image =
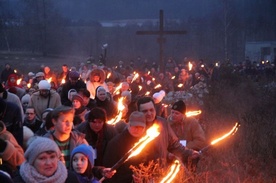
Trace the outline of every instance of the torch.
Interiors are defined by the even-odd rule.
[[[116,170],[118,168],[125,162],[129,160],[130,158],[139,154],[149,142],[156,138],[160,134],[159,130],[159,126],[157,124],[153,124],[147,131],[145,136],[144,136],[136,143],[134,145],[118,162],[114,165],[112,166],[110,171]],[[105,178],[106,177],[102,177],[99,182],[102,182]]]
[[[205,151],[206,151],[211,147],[220,141],[226,138],[231,135],[233,135],[237,132],[238,128],[240,125],[240,124],[238,121],[233,128],[227,133],[220,137],[212,141],[211,144],[201,149],[199,152],[201,154]]]
[[[176,159],[172,165],[171,164],[170,170],[166,176],[162,179],[160,183],[168,183],[172,182],[172,181],[175,177],[179,171],[181,166],[181,163],[177,160]]]

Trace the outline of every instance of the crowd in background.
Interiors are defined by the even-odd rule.
[[[207,64],[201,60],[188,62],[184,64],[177,64],[173,58],[169,58],[165,64],[165,72],[160,72],[160,67],[154,62],[149,64],[147,60],[140,63],[139,67],[132,62],[126,63],[119,61],[117,66],[111,67],[101,65],[82,63],[78,67],[64,64],[60,66],[60,72],[53,72],[52,66],[43,66],[39,71],[31,71],[25,75],[17,74],[10,64],[6,64],[4,69],[1,73],[0,98],[0,135],[1,139],[0,158],[6,160],[8,165],[3,169],[12,175],[18,166],[27,158],[27,163],[32,163],[28,159],[30,155],[28,149],[28,140],[35,136],[44,136],[58,142],[58,147],[52,145],[43,148],[39,153],[49,151],[57,152],[56,148],[60,149],[63,156],[63,161],[67,169],[70,169],[71,163],[69,148],[71,153],[80,144],[90,145],[77,150],[90,157],[91,169],[95,166],[95,176],[106,174],[106,169],[96,168],[99,166],[110,165],[109,161],[104,165],[105,158],[104,154],[109,141],[119,134],[123,133],[130,120],[132,113],[138,110],[137,103],[141,98],[150,97],[154,103],[156,115],[168,120],[175,127],[174,132],[179,139],[183,138],[179,126],[174,124],[174,116],[180,115],[179,121],[183,118],[182,114],[186,112],[185,104],[189,103],[188,99],[195,98],[198,106],[202,105],[200,98],[207,94],[210,82],[220,81],[220,63]],[[256,82],[263,76],[269,80],[275,81],[275,65],[268,62],[254,63],[247,60],[241,65],[224,64],[234,73],[251,78]],[[4,142],[1,136],[6,131],[11,132],[13,148],[10,152],[16,148],[16,154],[12,153],[8,158],[2,155],[4,149],[10,145]],[[193,125],[199,132],[200,146],[193,146],[187,147],[197,151],[204,146],[204,133],[199,125]],[[73,122],[70,129],[59,128],[59,119]],[[62,130],[69,130],[70,142],[63,143],[64,138]],[[121,112],[119,122],[112,126],[106,123],[117,117]],[[172,112],[170,115],[168,108],[167,103],[171,104]],[[176,98],[180,99],[186,103],[176,102]],[[87,176],[95,182],[94,175]],[[28,164],[24,164],[24,168],[30,168]],[[122,100],[123,108],[118,107]],[[63,177],[63,182],[69,177]],[[24,151],[27,155],[23,158]],[[192,141],[192,135],[188,141]],[[92,162],[91,156],[95,156]],[[138,117],[143,121],[143,117]],[[61,172],[66,171],[61,168]],[[143,128],[147,126],[142,124]],[[92,147],[91,153],[89,147]],[[78,176],[79,180],[83,178]]]

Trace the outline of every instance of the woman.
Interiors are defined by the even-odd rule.
[[[107,118],[107,120],[109,120],[115,117],[117,117],[116,116],[118,112],[116,105],[116,104],[113,100],[110,94],[106,91],[104,87],[100,86],[99,85],[96,89],[96,98],[95,96],[96,106],[99,107],[100,107],[106,110]]]
[[[58,159],[61,157],[61,153],[57,145],[53,140],[43,137],[33,137],[30,141],[30,143],[24,155],[26,160],[20,167],[19,173],[13,180],[14,182],[21,183],[32,183],[36,182],[51,183],[55,182],[56,183],[69,183],[78,182],[76,175],[72,172],[67,171],[65,165]]]
[[[72,106],[75,110],[74,118],[73,122],[75,127],[76,126],[81,123],[85,121],[85,116],[88,111],[86,107],[84,106],[84,102],[82,96],[81,96],[78,94],[74,94],[72,97]]]

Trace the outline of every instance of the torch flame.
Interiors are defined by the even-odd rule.
[[[134,76],[132,79],[131,83],[136,80],[139,76],[138,72],[137,74],[136,72]]]
[[[175,177],[178,172],[179,172],[181,164],[180,163],[178,160],[175,160],[174,163],[170,168],[170,170],[168,174],[162,179],[160,183],[168,183],[172,182],[172,181]]]
[[[142,86],[139,85],[138,88],[139,86],[139,91],[143,90],[142,89]]]
[[[120,92],[119,91],[122,87],[122,83],[120,83],[120,85],[115,88],[113,94],[119,94],[116,92]]]
[[[159,136],[160,132],[159,131],[159,126],[157,124],[153,124],[147,131],[145,136],[140,139],[139,142],[136,143],[130,151],[131,153],[128,157],[126,161],[130,158],[139,154],[147,144],[158,136]]]
[[[175,79],[176,76],[172,76],[171,79]]]
[[[112,120],[107,121],[107,124],[115,125],[117,122],[121,120],[123,114],[122,111],[124,110],[125,106],[123,105],[123,101],[124,97],[120,97],[122,98],[119,98],[118,103],[118,111],[119,111],[118,115],[114,118],[110,119]]]
[[[179,86],[178,87],[180,88],[184,85],[181,83],[177,85]]]
[[[239,125],[239,123],[236,123],[234,127],[227,133],[223,135],[223,136],[216,139],[211,142],[211,145],[213,145],[220,141],[224,139],[230,135],[231,135],[235,134],[238,129]]]
[[[108,73],[107,78],[108,80],[111,75],[111,73],[112,72]]]
[[[161,84],[159,84],[155,86],[154,89],[160,88],[161,86]]]
[[[29,88],[31,88],[31,83],[28,83],[27,86]]]
[[[189,71],[191,71],[193,66],[190,62],[188,63]]]
[[[16,81],[17,85],[21,85],[20,84],[22,80],[22,78],[21,78]]]
[[[187,117],[195,116],[201,114],[202,111],[200,110],[196,111],[192,111],[186,112],[185,116],[186,114],[186,118]]]
[[[46,80],[50,83],[51,83],[52,79],[52,77],[51,77]]]
[[[148,90],[145,94],[145,95],[149,95],[150,93]]]
[[[64,84],[65,83],[65,79],[63,78],[61,82],[61,84]]]

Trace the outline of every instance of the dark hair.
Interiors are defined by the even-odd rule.
[[[52,111],[49,111],[45,118],[45,126],[47,130],[48,130],[54,126],[54,125],[52,121]]]
[[[57,107],[52,111],[52,119],[53,119],[57,120],[61,114],[65,114],[72,113],[74,114],[75,111],[74,108],[67,106],[62,105]]]
[[[137,104],[137,108],[139,112],[140,110],[140,105],[143,104],[150,102],[152,102],[154,105],[154,101],[152,97],[147,96],[139,98],[136,104]]]
[[[106,115],[107,117],[105,109],[98,107],[93,108],[88,114],[88,118],[87,116],[88,122],[93,121],[95,120],[93,119],[100,119],[104,121],[105,123],[106,121]]]
[[[90,98],[90,93],[87,89],[83,88],[81,88],[80,90],[79,88],[78,94],[79,94],[88,98]]]

